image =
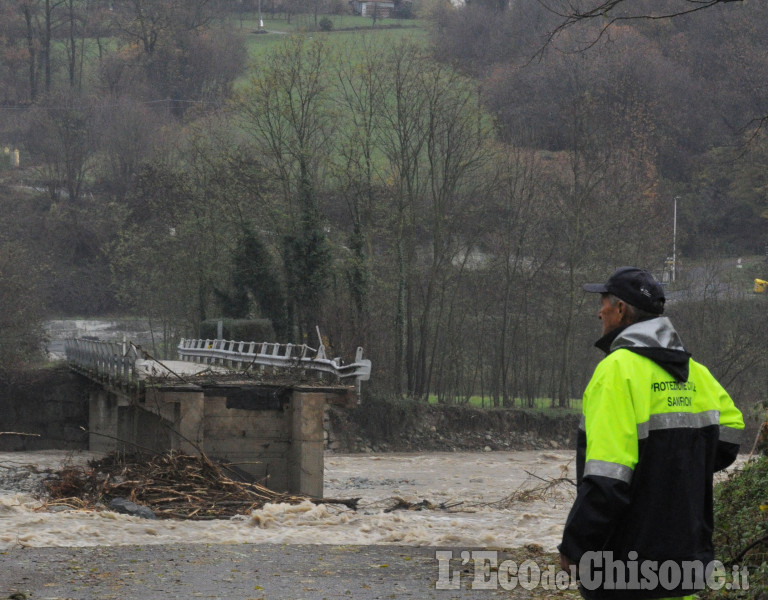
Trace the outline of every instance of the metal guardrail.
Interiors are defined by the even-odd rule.
[[[136,362],[140,357],[135,346],[129,342],[119,342],[79,339],[67,339],[65,343],[66,358],[72,367],[93,377],[104,380],[126,384],[138,384],[140,378],[136,370]]]
[[[265,342],[243,342],[222,340],[182,339],[177,349],[181,361],[221,367],[224,370],[246,371],[254,366],[284,369],[298,369],[331,374],[341,381],[354,379],[359,392],[359,383],[370,379],[371,361],[363,359],[363,348],[357,348],[355,362],[346,364],[340,358],[328,359],[323,343],[316,349],[304,344],[300,345]],[[148,376],[147,363],[155,364],[158,371],[175,372],[162,361],[155,361],[139,347],[128,341],[119,342],[81,339],[70,339],[65,341],[66,358],[72,368],[94,379],[121,386],[136,387]]]
[[[341,358],[328,359],[323,345],[316,349],[304,344],[299,345],[264,342],[253,342],[201,339],[182,339],[178,347],[179,356],[182,360],[214,365],[227,366],[245,370],[254,365],[284,368],[296,368],[333,374],[341,380],[355,378],[358,382],[368,380],[371,372],[371,361],[363,358],[363,349],[358,347],[354,363],[344,364]]]

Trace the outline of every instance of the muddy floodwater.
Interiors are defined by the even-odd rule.
[[[576,488],[567,482],[551,485],[552,479],[574,478],[573,452],[549,451],[477,452],[401,454],[325,455],[325,498],[361,498],[358,511],[332,505],[305,503],[297,505],[271,504],[246,516],[211,521],[148,520],[117,514],[106,510],[90,511],[49,509],[29,491],[23,476],[28,465],[36,472],[55,470],[66,464],[86,464],[95,454],[46,451],[38,452],[0,453],[0,550],[20,545],[33,547],[184,543],[393,544],[416,546],[487,546],[514,547],[535,543],[547,551],[554,551]],[[400,499],[411,503],[428,502],[433,508],[388,511]]]

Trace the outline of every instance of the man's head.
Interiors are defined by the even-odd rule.
[[[634,267],[622,267],[612,274],[605,284],[584,284],[584,291],[601,294],[601,303],[598,315],[603,324],[603,335],[618,327],[653,318],[663,314],[665,299],[663,288],[648,272]]]

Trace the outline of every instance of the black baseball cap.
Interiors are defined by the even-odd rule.
[[[663,313],[665,300],[663,288],[647,271],[633,267],[621,267],[612,274],[605,284],[586,284],[582,287],[585,291],[594,293],[611,294],[626,302],[630,305],[649,313],[659,315]]]

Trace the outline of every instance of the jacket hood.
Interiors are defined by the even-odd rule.
[[[686,351],[678,334],[667,317],[658,317],[613,330],[601,338],[595,345],[607,354],[622,348],[629,350],[652,360],[671,374],[678,381],[687,381],[689,372],[688,362],[691,355]]]

